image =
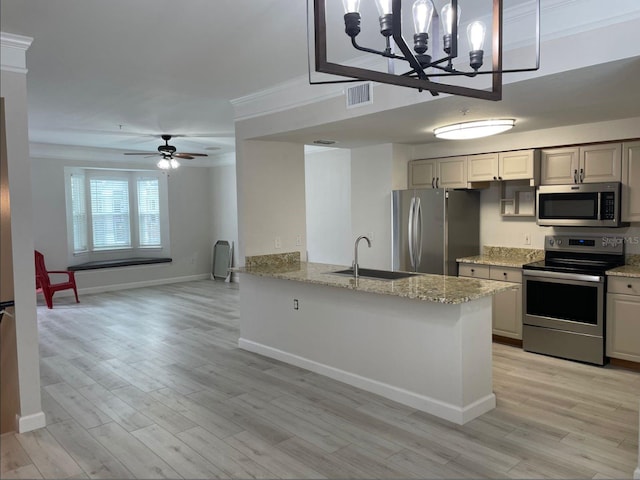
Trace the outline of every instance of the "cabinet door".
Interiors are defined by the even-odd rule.
[[[534,153],[533,149],[528,151],[522,151],[504,152],[499,154],[499,176],[501,180],[509,180],[530,179],[534,178]]]
[[[500,292],[494,295],[493,300],[493,334],[521,340],[522,338],[522,288],[519,284],[517,289]]]
[[[522,283],[522,269],[520,268],[505,267],[491,266],[490,273],[490,279],[500,281],[515,283]]]
[[[640,362],[640,322],[640,296],[625,295],[619,294],[607,294],[607,325],[606,354],[610,357],[636,362]]]
[[[436,168],[437,164],[436,160],[417,160],[409,162],[409,188],[432,188],[435,186],[436,172]]]
[[[484,265],[471,264],[463,263],[459,263],[459,277],[467,277],[485,279],[490,279],[490,266]]]
[[[438,169],[436,177],[436,186],[439,188],[467,188],[467,156],[462,157],[456,157],[442,160],[438,160]]]
[[[576,183],[575,179],[577,179],[579,160],[579,148],[563,148],[561,149],[553,149],[543,150],[541,156],[541,185],[567,184]]]
[[[473,155],[468,157],[468,181],[471,182],[488,181],[497,180],[499,175],[498,154],[494,153],[490,154]]]
[[[621,158],[622,146],[619,142],[614,144],[607,144],[584,147],[580,147],[580,169],[579,174],[582,182],[586,183],[607,182],[621,182]]]
[[[640,141],[623,143],[622,178],[622,221],[631,222],[640,222]]]

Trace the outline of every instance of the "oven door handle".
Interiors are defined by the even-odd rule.
[[[559,279],[568,280],[589,282],[596,283],[604,283],[604,277],[602,276],[581,274],[577,274],[558,272],[547,271],[525,270],[523,273],[524,276],[529,277],[542,278]]]

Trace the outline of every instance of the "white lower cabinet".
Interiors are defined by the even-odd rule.
[[[515,289],[497,293],[493,298],[493,334],[504,337],[520,340],[522,339],[522,270],[518,268],[513,268],[483,265],[459,263],[459,277],[467,277],[496,280],[515,283],[519,286]]]
[[[608,280],[607,307],[607,328],[606,351],[607,357],[636,362],[640,362],[640,278],[616,277],[610,276]]]

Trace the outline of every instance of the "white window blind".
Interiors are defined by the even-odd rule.
[[[84,175],[78,174],[73,174],[70,179],[71,183],[72,216],[73,228],[73,247],[74,253],[83,252],[88,251],[87,217],[85,183],[85,179]]]
[[[90,178],[90,187],[91,209],[93,232],[93,249],[107,249],[131,247],[131,240],[129,206],[129,183],[127,179],[107,178]]]
[[[161,246],[160,208],[159,201],[159,182],[157,178],[139,178],[137,182],[138,204],[138,216],[139,238],[140,246],[147,247]]]

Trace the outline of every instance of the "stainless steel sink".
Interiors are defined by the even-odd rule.
[[[406,278],[417,275],[416,274],[405,272],[390,271],[370,269],[363,268],[359,268],[359,277],[365,278],[369,278],[385,280],[394,280]],[[335,274],[349,276],[353,276],[353,269],[350,268],[333,272],[331,272]]]

